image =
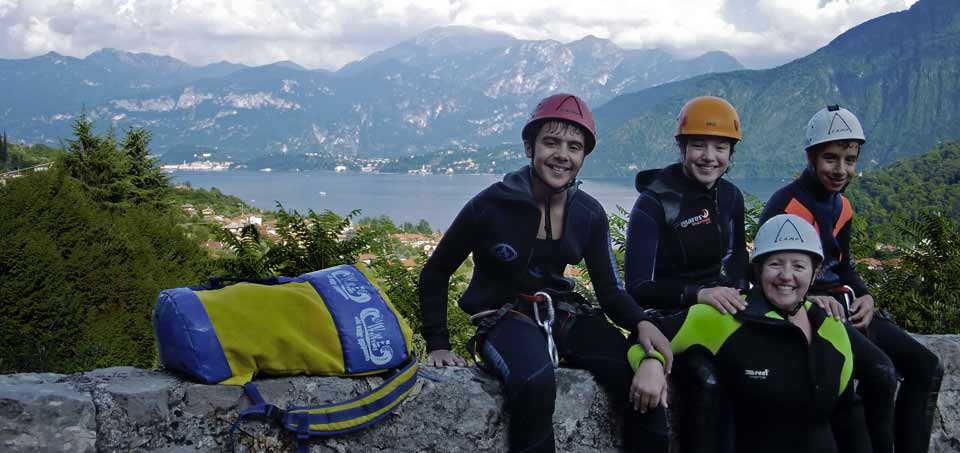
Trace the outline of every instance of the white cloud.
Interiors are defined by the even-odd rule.
[[[854,25],[883,14],[907,8],[918,0],[683,0],[591,0],[587,2],[552,2],[531,0],[87,0],[0,0],[0,58],[23,58],[51,51],[82,57],[102,47],[170,55],[196,65],[225,60],[255,65],[290,59],[304,66],[334,69],[438,25],[466,25],[506,32],[523,39],[553,39],[566,42],[591,34],[612,40],[624,48],[664,48],[689,57],[710,50],[725,50],[753,67],[785,62],[815,50]]]

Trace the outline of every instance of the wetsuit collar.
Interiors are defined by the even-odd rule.
[[[526,165],[520,169],[506,174],[501,182],[495,185],[494,196],[499,199],[525,201],[535,203],[532,186],[532,171],[530,166]],[[578,190],[578,184],[575,184],[566,190],[566,198],[568,202]]]
[[[685,191],[688,190],[697,193],[709,193],[717,188],[719,184],[719,178],[710,189],[709,189],[687,176],[683,171],[682,165],[679,163],[675,163],[665,168],[665,175],[671,183],[677,184],[675,186],[682,187]]]
[[[747,299],[747,308],[743,311],[734,316],[741,321],[757,321],[767,323],[789,323],[786,313],[771,304],[766,298],[758,284],[751,291]],[[823,321],[825,317],[825,312],[816,305],[808,301],[803,302],[807,309],[808,317],[812,326],[819,326]]]

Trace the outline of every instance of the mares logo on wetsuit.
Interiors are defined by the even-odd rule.
[[[491,252],[494,256],[502,261],[507,262],[511,261],[517,258],[518,254],[514,248],[508,244],[504,243],[494,245],[491,249]]]
[[[697,215],[681,221],[679,226],[682,228],[687,228],[687,227],[705,224],[710,224],[711,222],[709,211],[707,209],[703,209],[701,213]]]

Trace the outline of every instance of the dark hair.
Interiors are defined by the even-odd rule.
[[[861,140],[855,139],[845,139],[841,140],[829,141],[817,144],[807,149],[807,151],[810,155],[814,157],[818,155],[828,145],[832,143],[838,144],[841,148],[846,149],[851,148],[854,143],[860,144],[859,145],[858,151],[863,149],[864,144]]]
[[[681,151],[685,151],[690,135],[681,135],[676,138],[676,141]],[[716,136],[718,138],[726,140],[730,147],[730,152],[731,156],[734,154],[737,140],[730,138],[726,137]]]
[[[549,132],[566,132],[569,128],[573,127],[583,135],[585,139],[591,135],[590,132],[575,122],[563,119],[551,118],[546,118],[536,122],[525,130],[527,133],[522,136],[525,147],[528,143],[532,148],[536,139],[544,126],[550,125]]]

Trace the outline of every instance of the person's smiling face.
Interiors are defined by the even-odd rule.
[[[811,258],[808,254],[800,252],[776,252],[765,258],[761,270],[760,281],[762,290],[768,301],[779,309],[788,310],[792,309],[796,304],[804,299],[813,279],[815,270]]]
[[[831,192],[840,192],[851,181],[854,176],[860,149],[859,143],[855,141],[842,142],[830,142],[824,145],[816,154],[813,164],[815,174],[823,186]]]
[[[525,143],[527,157],[531,157],[533,167],[547,186],[557,190],[575,179],[581,168],[586,155],[584,134],[579,128],[569,123],[558,121],[547,121],[540,129],[533,144]]]
[[[729,166],[731,157],[731,145],[729,139],[721,137],[692,135],[687,138],[685,147],[681,155],[683,170],[686,176],[698,182],[706,188],[712,188],[718,179],[722,176]]]

